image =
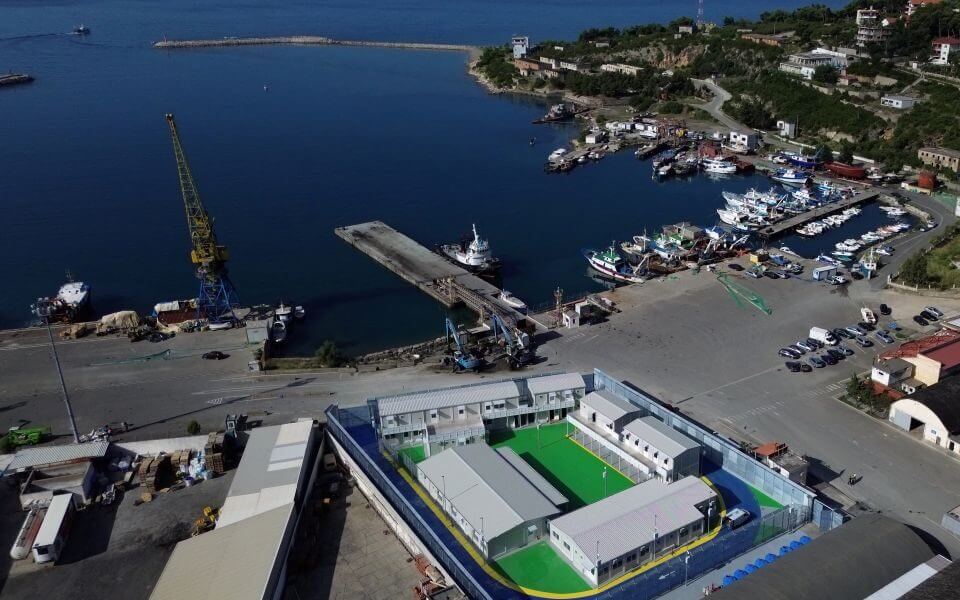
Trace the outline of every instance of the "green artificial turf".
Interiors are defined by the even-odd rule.
[[[406,456],[411,459],[415,464],[425,460],[426,456],[423,445],[416,445],[403,448],[399,450],[399,453]]]
[[[754,497],[762,508],[781,509],[783,505],[761,491],[753,487],[748,485]]]
[[[547,541],[542,541],[506,556],[494,562],[495,567],[516,584],[522,587],[543,592],[564,593],[582,592],[591,589],[589,585],[556,551]]]
[[[491,433],[490,444],[495,447],[509,446],[571,501],[566,509],[572,510],[605,498],[605,486],[602,474],[606,466],[606,497],[632,487],[633,482],[584,448],[566,437],[567,424],[541,425],[538,444],[538,429],[534,427]]]

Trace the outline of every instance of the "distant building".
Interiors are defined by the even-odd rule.
[[[918,391],[909,397],[898,400],[891,405],[888,420],[895,425],[906,431],[917,434],[921,439],[935,444],[956,455],[960,455],[960,377],[953,377]]]
[[[558,69],[558,62],[559,62],[556,58],[541,56],[537,59],[540,63],[548,65],[554,69]]]
[[[581,71],[581,64],[579,60],[560,60],[559,63],[559,67],[561,70],[565,70],[577,72]]]
[[[960,51],[960,39],[953,37],[941,37],[933,40],[931,43],[933,53],[930,60],[931,63],[937,65],[945,65],[949,64],[950,58],[950,54]]]
[[[943,379],[960,371],[960,333],[951,329],[943,329],[932,335],[903,343],[900,347],[882,353],[877,364],[881,364],[892,359],[901,359],[914,366],[912,378],[918,382],[913,387],[931,386]],[[895,370],[895,365],[890,368]]]
[[[920,8],[926,6],[936,5],[940,4],[943,0],[908,0],[904,13],[905,17],[908,19]]]
[[[857,32],[856,37],[857,45],[862,47],[872,43],[881,43],[890,35],[890,29],[883,27],[882,18],[879,11],[871,7],[867,9],[858,9],[856,17]]]
[[[513,63],[520,73],[520,75],[526,77],[537,73],[548,68],[545,64],[538,61],[526,58],[514,58]]]
[[[793,481],[802,485],[806,485],[809,463],[801,457],[791,452],[786,444],[781,442],[771,442],[757,447],[754,452],[758,459],[772,469],[779,472]]]
[[[744,40],[759,44],[767,45],[775,47],[782,47],[787,40],[786,36],[754,33],[742,33],[740,37]]]
[[[914,369],[914,364],[900,358],[892,358],[888,359],[879,359],[873,366],[871,372],[871,380],[875,383],[887,388],[899,389],[902,382],[908,381],[913,377]]]
[[[652,479],[552,520],[550,524],[550,542],[578,573],[595,587],[631,571],[699,538],[708,531],[717,513],[717,497],[715,492],[699,478],[690,476],[671,484]]]
[[[600,71],[625,74],[634,76],[639,74],[642,68],[637,66],[620,63],[611,64],[609,63],[600,65]]]
[[[678,33],[682,35],[686,34],[691,36],[694,32],[694,25],[679,25],[678,28]]]
[[[729,146],[739,151],[746,152],[755,151],[759,146],[759,137],[757,133],[752,131],[740,132],[742,131],[731,130],[728,139]]]
[[[960,172],[960,151],[952,149],[935,147],[923,147],[918,150],[918,158],[925,164],[948,168],[956,172]]]
[[[526,56],[529,48],[529,38],[526,36],[514,36],[511,41],[512,50],[514,59],[522,58]]]
[[[906,110],[911,108],[917,103],[917,98],[908,96],[894,95],[889,95],[887,96],[883,96],[880,101],[882,106],[902,110]]]
[[[609,48],[611,45],[608,40],[595,40],[589,43],[599,49],[605,48]]]
[[[780,136],[788,139],[792,139],[796,137],[796,121],[777,120],[777,126],[778,132]]]
[[[653,416],[646,416],[627,423],[622,429],[621,444],[637,456],[646,460],[649,474],[669,483],[688,475],[700,476],[700,445],[688,437]]]
[[[590,144],[597,144],[602,142],[607,139],[607,132],[600,130],[594,130],[589,132],[585,136],[585,143]]]
[[[849,57],[844,53],[829,50],[825,48],[818,48],[812,51],[808,52],[790,54],[787,61],[780,63],[779,69],[784,72],[800,76],[806,79],[812,79],[816,69],[823,66],[830,66],[836,69],[846,68]]]

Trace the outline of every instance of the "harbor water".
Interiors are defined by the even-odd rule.
[[[504,264],[504,286],[531,304],[549,301],[557,285],[571,293],[597,288],[579,252],[681,220],[714,225],[721,192],[771,187],[763,177],[652,181],[650,165],[626,151],[560,176],[542,172],[545,156],[578,133],[574,125],[534,126],[530,122],[546,110],[540,102],[487,94],[465,72],[464,54],[360,48],[290,46],[159,52],[148,45],[158,39],[307,33],[341,38],[496,44],[521,31],[537,38],[573,36],[586,27],[669,20],[695,11],[695,7],[617,1],[597,5],[571,1],[446,3],[433,0],[396,4],[367,1],[323,4],[286,2],[276,7],[253,3],[123,2],[53,3],[0,0],[0,69],[31,73],[37,81],[0,91],[5,143],[0,144],[0,201],[5,217],[0,240],[0,327],[18,327],[29,321],[28,305],[38,296],[52,294],[62,282],[66,268],[91,285],[97,313],[131,308],[147,313],[156,302],[195,295],[184,215],[164,113],[174,112],[204,202],[215,219],[219,239],[231,249],[230,273],[245,303],[274,303],[282,298],[307,307],[307,321],[291,338],[293,350],[307,353],[329,338],[352,354],[441,335],[444,309],[333,236],[336,227],[378,218],[428,246],[458,239],[475,222]],[[768,7],[762,2],[742,0],[707,9],[709,18],[753,16]],[[62,35],[82,22],[92,28],[89,37]],[[785,242],[807,255],[800,241]]]

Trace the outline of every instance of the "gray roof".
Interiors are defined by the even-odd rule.
[[[934,554],[916,532],[907,526],[884,515],[869,514],[857,517],[757,571],[715,593],[718,600],[817,600],[825,598],[865,598],[918,565],[932,558]]]
[[[308,459],[307,455],[314,432],[311,420],[254,429],[251,433],[222,509],[217,528],[223,527],[294,501],[299,491],[299,486]]]
[[[688,450],[701,447],[698,443],[653,416],[647,416],[632,421],[623,427],[623,430],[637,436],[662,452],[672,457],[677,456]]]
[[[885,95],[882,99],[901,100],[912,101],[916,101],[917,99],[916,97],[901,95]]]
[[[581,401],[581,405],[586,405],[594,409],[599,413],[613,420],[616,420],[630,414],[640,412],[641,408],[622,398],[606,390],[596,390],[585,396]]]
[[[957,593],[960,588],[960,561],[955,561],[902,596],[902,600],[955,600]]]
[[[526,522],[560,513],[554,504],[504,458],[484,442],[450,448],[419,463],[418,467],[440,490],[445,492],[454,508],[476,529],[481,529],[486,539],[490,540]]]
[[[225,597],[234,600],[260,600],[272,597],[282,565],[277,564],[284,544],[288,542],[286,532],[293,513],[293,504],[286,504],[227,528],[220,528],[186,540],[177,544],[151,594],[151,600],[218,600]]]
[[[564,373],[527,379],[527,385],[531,394],[540,394],[580,388],[585,388],[585,383],[582,375],[578,373]]]
[[[715,492],[697,477],[689,476],[668,485],[659,480],[652,479],[555,519],[551,521],[551,529],[559,530],[572,538],[583,554],[592,559],[596,556],[598,540],[601,562],[606,562],[653,541],[656,533],[667,534],[705,517],[694,505],[715,497]]]
[[[496,452],[512,466],[529,482],[533,485],[552,503],[557,506],[560,506],[567,503],[568,499],[551,484],[529,464],[525,461],[511,448],[505,447],[497,448]]]
[[[899,400],[894,404],[908,400],[914,401],[926,407],[936,415],[950,434],[960,433],[960,397],[960,375],[946,378],[931,386],[918,390],[907,398]]]
[[[387,415],[402,414],[418,411],[516,398],[520,396],[519,389],[514,381],[501,382],[440,389],[377,399],[378,408],[380,416]]]
[[[17,451],[13,459],[6,468],[12,471],[49,464],[85,459],[101,458],[105,456],[109,447],[110,443],[106,441],[100,441],[77,444],[69,444],[23,448]]]

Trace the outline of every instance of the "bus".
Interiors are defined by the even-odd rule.
[[[56,562],[64,548],[74,514],[73,494],[68,493],[54,496],[49,506],[33,545],[33,556],[36,563]]]

